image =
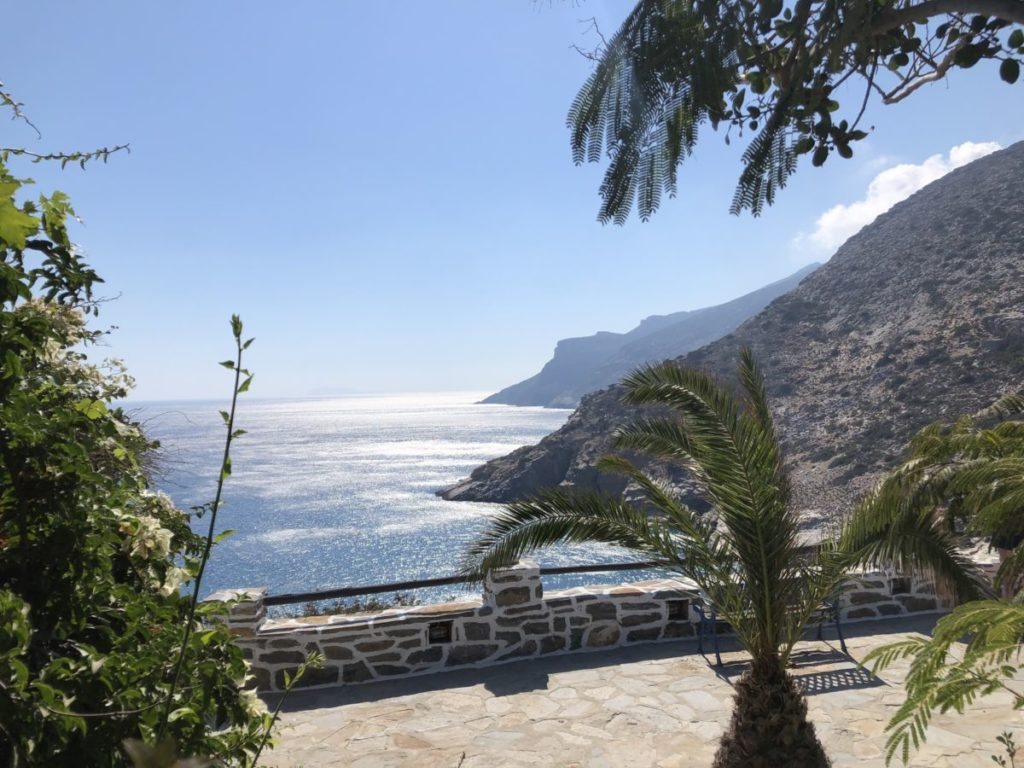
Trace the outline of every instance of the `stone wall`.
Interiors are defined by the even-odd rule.
[[[945,611],[951,609],[951,601],[938,595],[933,581],[925,579],[895,575],[876,571],[849,575],[844,586],[840,607],[842,622],[889,618],[914,613]]]
[[[493,664],[541,655],[582,651],[642,642],[666,642],[694,636],[698,619],[692,605],[700,598],[695,585],[679,578],[602,587],[577,588],[544,594],[537,563],[527,561],[488,576],[479,600],[387,610],[377,614],[318,616],[298,619],[268,620],[263,605],[266,589],[228,590],[216,593],[209,600],[230,602],[229,624],[251,665],[260,690],[282,690],[285,672],[292,673],[310,651],[320,651],[327,659],[322,669],[309,669],[299,684],[306,687],[353,684],[469,666]],[[931,584],[877,573],[852,575],[844,590],[840,608],[844,622],[945,609]]]

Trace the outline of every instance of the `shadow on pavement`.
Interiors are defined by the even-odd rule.
[[[797,686],[802,689],[806,697],[824,693],[887,686],[888,684],[873,675],[867,669],[853,666],[847,668],[791,675]]]
[[[695,639],[680,640],[531,658],[505,664],[440,672],[420,676],[353,685],[294,691],[286,697],[282,709],[289,712],[376,701],[422,693],[482,685],[494,696],[503,696],[548,689],[548,675],[583,670],[596,670],[632,662],[690,657],[700,660]],[[855,665],[857,660],[839,653],[837,642],[827,635],[820,649],[801,650],[794,654],[794,677],[804,686],[808,695],[855,688],[873,687],[886,684]],[[861,622],[843,625],[844,636],[856,655],[857,638],[911,632],[929,635],[941,614],[929,614],[890,620]],[[703,659],[718,677],[729,683],[746,668],[746,659],[728,660],[720,669],[713,668],[714,654],[706,645]],[[851,665],[845,669],[812,672],[804,675],[799,674],[799,668],[841,663]],[[733,637],[721,636],[720,643],[723,654],[737,653],[740,649]],[[272,709],[281,698],[281,694],[268,693],[262,695]]]

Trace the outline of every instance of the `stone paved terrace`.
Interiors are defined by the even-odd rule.
[[[281,722],[280,743],[265,762],[282,768],[348,766],[355,768],[499,768],[503,766],[543,766],[604,768],[709,766],[731,708],[731,683],[744,670],[743,655],[723,639],[724,669],[716,671],[689,640],[527,660],[516,663],[351,687],[294,692],[287,700]],[[838,644],[827,639],[800,643],[793,672],[808,692],[811,715],[835,767],[883,768],[884,724],[904,698],[900,684],[906,667],[893,668],[875,679],[838,651]],[[984,699],[963,715],[937,715],[925,747],[912,758],[912,765],[942,768],[991,768],[999,733],[1010,729],[1024,743],[1024,716],[1011,709],[1008,695]],[[936,615],[847,625],[847,644],[853,657],[861,660],[870,649],[915,632],[929,633]]]

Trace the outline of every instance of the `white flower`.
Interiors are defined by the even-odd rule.
[[[179,589],[180,586],[189,578],[190,574],[187,569],[173,566],[167,570],[163,583],[158,590],[160,595],[165,597],[169,596]]]
[[[258,696],[254,689],[240,691],[240,695],[242,705],[251,717],[259,717],[269,712],[267,706]]]
[[[134,518],[127,517],[120,527],[121,532],[130,532],[128,547],[131,554],[148,559],[155,555],[161,558],[165,558],[169,556],[173,533],[169,530],[162,527],[159,520],[148,515]]]

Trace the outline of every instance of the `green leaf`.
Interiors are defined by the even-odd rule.
[[[750,84],[750,88],[753,93],[760,95],[767,93],[771,85],[771,79],[765,73],[759,72],[752,72],[748,74],[748,80]]]
[[[242,350],[247,350],[251,344],[255,341],[255,337],[247,339],[242,346]]]
[[[168,718],[168,722],[174,722],[184,717],[186,717],[191,720],[195,720],[196,716],[195,710],[190,707],[181,707],[172,711]]]
[[[829,151],[827,146],[819,146],[815,151],[812,159],[812,163],[815,167],[819,167],[823,165],[827,159]]]
[[[23,376],[23,368],[20,359],[13,350],[9,349],[5,351],[4,364],[4,378],[11,378]]]
[[[1006,59],[1001,64],[999,72],[1002,80],[1010,84],[1014,84],[1018,79],[1020,75],[1020,65],[1015,59]]]
[[[815,140],[811,137],[806,137],[797,142],[794,147],[794,152],[797,154],[805,154],[813,149],[815,145]]]
[[[218,534],[213,539],[214,543],[219,543],[232,535],[236,532],[235,529],[226,529]]]
[[[247,434],[247,430],[243,429],[236,429],[231,435],[232,439],[234,439]]]
[[[971,68],[981,59],[984,49],[982,45],[974,44],[967,45],[957,51],[953,60],[957,66],[964,68]]]
[[[230,415],[228,411],[224,410],[220,410],[219,412],[221,416],[224,423],[227,424],[230,422]]]
[[[218,364],[230,370],[234,370],[235,365],[234,361],[230,360],[225,360]]]
[[[1012,48],[1019,48],[1024,45],[1024,30],[1017,28],[1010,35],[1008,39],[1008,46]]]
[[[240,340],[243,330],[243,324],[238,314],[232,314],[231,321],[232,333],[236,339]]]
[[[217,639],[217,630],[208,630],[206,631],[197,633],[196,637],[201,646],[208,646],[212,642]]]
[[[15,680],[18,687],[23,687],[27,684],[29,677],[29,671],[27,666],[21,661],[17,659],[11,658],[7,660],[13,674],[11,677]]]
[[[75,405],[75,409],[91,420],[95,420],[102,417],[107,414],[108,410],[106,404],[100,400],[87,400],[79,400]]]
[[[243,382],[239,387],[237,391],[240,394],[248,391],[250,385],[255,375],[249,375]]]
[[[229,607],[226,603],[219,601],[214,602],[202,602],[197,605],[196,612],[198,616],[227,616],[229,612]]]
[[[39,223],[36,219],[17,208],[12,197],[14,192],[20,185],[16,182],[0,182],[0,242],[16,250],[24,248],[28,237],[38,230]]]

